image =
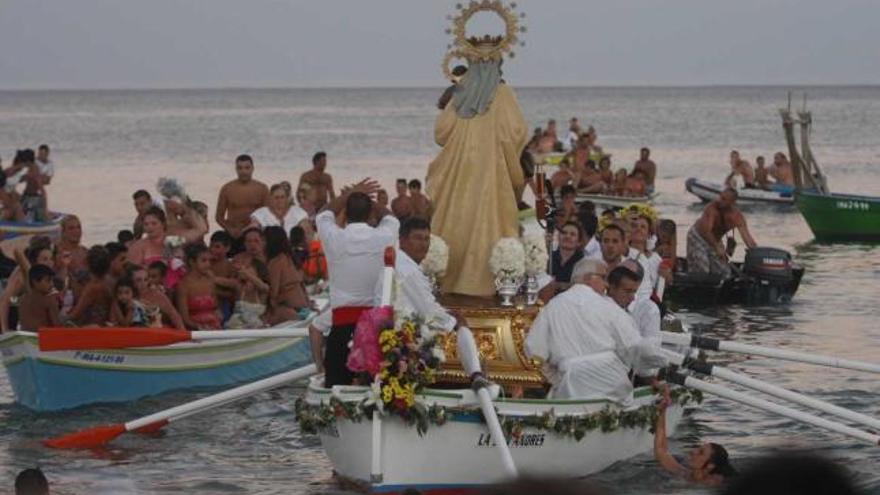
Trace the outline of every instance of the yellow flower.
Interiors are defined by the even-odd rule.
[[[382,398],[383,402],[388,403],[390,403],[393,398],[393,392],[391,388],[391,387],[387,385],[382,387]]]

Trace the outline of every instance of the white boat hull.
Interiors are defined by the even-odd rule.
[[[737,202],[740,204],[753,204],[794,205],[794,198],[793,194],[785,194],[777,191],[749,188],[741,188],[737,190],[738,194]],[[709,202],[717,199],[721,191],[725,189],[724,185],[694,178],[688,178],[685,185],[687,191],[696,196],[701,200],[705,202]]]
[[[417,429],[395,416],[384,416],[381,423],[380,476],[371,476],[373,437],[373,422],[368,418],[358,422],[340,418],[332,426],[319,430],[319,436],[338,476],[372,493],[397,493],[411,487],[426,493],[459,493],[468,489],[507,480],[500,456],[486,426],[481,420],[474,394],[469,390],[427,392],[422,398],[425,404],[437,404],[452,407],[465,407],[470,404],[471,412],[453,416],[443,426],[431,425],[425,434],[419,435]],[[625,427],[606,433],[597,427],[579,440],[539,427],[525,427],[520,436],[508,442],[514,460],[521,476],[575,478],[599,472],[614,463],[650,451],[653,445],[653,435],[647,425],[643,427]],[[610,405],[605,401],[505,400],[495,402],[500,417],[532,418],[551,410],[559,416],[595,413]],[[330,398],[331,392],[320,387],[320,378],[312,381],[306,401],[313,405]],[[668,413],[668,428],[671,435],[682,417],[682,406],[672,406]],[[344,400],[363,399],[363,388],[345,387],[352,392],[336,389],[336,396]],[[654,396],[650,393],[636,399],[636,407],[653,404]]]

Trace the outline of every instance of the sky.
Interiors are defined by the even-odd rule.
[[[0,0],[0,89],[252,87],[399,87],[444,85],[440,63],[450,39],[444,32],[455,9],[455,0]],[[519,86],[688,85],[783,84],[880,84],[880,0],[519,0],[518,10],[526,13],[526,46],[516,50],[516,58],[505,64],[505,79]]]

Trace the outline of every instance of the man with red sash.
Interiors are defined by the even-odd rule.
[[[381,275],[384,264],[383,259],[385,248],[394,245],[398,235],[399,223],[387,208],[381,207],[371,199],[380,187],[376,181],[366,179],[344,190],[340,196],[331,201],[326,210],[316,216],[317,231],[327,260],[329,274],[330,304],[332,315],[332,328],[327,338],[324,356],[325,387],[351,384],[355,375],[346,367],[349,351],[349,346],[358,318],[362,312],[372,307],[375,286]],[[368,223],[372,212],[379,221],[377,227],[371,227]],[[344,210],[343,228],[336,224],[336,216]]]

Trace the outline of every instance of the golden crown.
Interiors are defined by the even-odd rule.
[[[479,1],[473,0],[466,5],[460,3],[456,4],[458,15],[446,17],[452,21],[452,27],[447,29],[446,33],[453,36],[453,42],[447,46],[448,51],[443,60],[443,71],[448,80],[452,78],[449,63],[454,59],[465,59],[471,62],[477,62],[495,60],[501,60],[506,53],[508,57],[514,58],[513,46],[517,44],[524,47],[524,42],[520,41],[519,35],[526,32],[526,27],[520,24],[521,19],[525,18],[525,13],[516,13],[516,3],[512,2],[508,6],[499,0],[485,0]],[[467,36],[466,31],[467,25],[471,18],[478,12],[491,12],[497,14],[505,24],[505,34],[499,35]]]

